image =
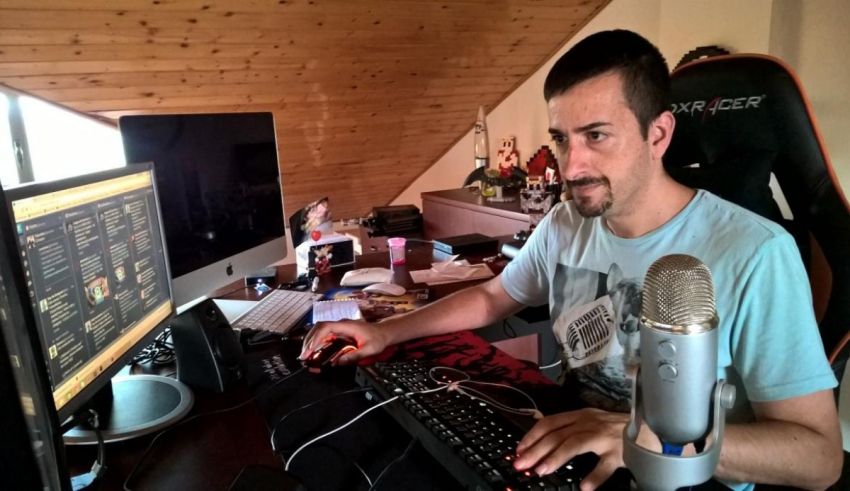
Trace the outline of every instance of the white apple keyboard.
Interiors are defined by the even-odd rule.
[[[252,308],[243,314],[232,323],[233,329],[249,329],[274,332],[282,335],[286,334],[301,321],[312,308],[314,301],[319,299],[321,295],[305,292],[278,289],[270,292]]]

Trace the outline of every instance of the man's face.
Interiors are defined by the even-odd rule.
[[[603,216],[610,218],[633,212],[632,206],[638,204],[638,198],[651,170],[649,142],[641,135],[638,121],[625,100],[620,74],[608,72],[578,84],[566,92],[549,100],[548,107],[551,134],[554,142],[562,176],[566,183],[579,213],[584,217]]]

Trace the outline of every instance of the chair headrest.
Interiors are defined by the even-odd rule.
[[[811,121],[806,101],[794,76],[779,59],[762,55],[728,55],[701,60],[682,66],[672,76],[673,112],[676,119],[676,127],[671,145],[664,159],[665,166],[673,177],[691,186],[704,188],[769,218],[780,221],[781,216],[768,185],[771,172],[775,173],[792,209],[808,200],[802,192],[781,184],[785,182],[813,183],[823,178],[827,164],[817,135]]]
[[[678,68],[672,75],[672,110],[676,118],[676,126],[671,144],[664,158],[665,169],[676,179],[690,186],[707,189],[720,196],[784,225],[796,240],[804,262],[809,265],[811,260],[810,233],[815,239],[829,267],[828,302],[820,327],[825,347],[831,352],[847,330],[846,321],[850,314],[850,263],[845,258],[850,245],[850,209],[835,176],[806,97],[792,70],[778,59],[763,55],[725,55],[695,61]],[[783,220],[769,188],[770,172],[774,174],[794,216],[793,221]]]

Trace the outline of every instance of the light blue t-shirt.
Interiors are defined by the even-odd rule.
[[[542,220],[516,258],[502,272],[502,284],[511,297],[527,306],[549,303],[554,334],[562,349],[563,363],[578,386],[581,398],[591,406],[627,412],[631,388],[625,376],[625,366],[637,362],[639,338],[640,291],[646,271],[656,259],[669,254],[688,254],[702,261],[712,271],[718,319],[718,375],[737,386],[737,401],[727,418],[731,422],[749,421],[753,416],[749,401],[781,400],[835,387],[837,382],[828,363],[815,320],[809,283],[795,241],[781,226],[701,189],[686,207],[663,226],[643,236],[629,239],[614,236],[600,218],[582,218],[571,202],[558,205]],[[736,489],[746,489],[748,485],[735,485]]]

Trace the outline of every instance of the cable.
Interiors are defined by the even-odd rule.
[[[94,409],[88,409],[87,413],[88,417],[87,421],[94,431],[97,441],[97,455],[96,460],[91,469],[88,473],[71,477],[72,488],[74,491],[87,489],[100,479],[105,469],[105,444],[99,423],[99,415]]]
[[[430,378],[440,386],[433,389],[418,391],[410,391],[390,398],[368,408],[347,422],[308,441],[296,449],[285,462],[284,470],[288,472],[295,457],[306,448],[313,444],[346,428],[374,410],[395,401],[400,398],[416,394],[425,394],[437,392],[441,390],[453,390],[471,398],[493,406],[503,411],[521,415],[532,416],[536,419],[542,418],[542,414],[539,410],[534,400],[525,392],[510,385],[487,382],[473,381],[466,372],[449,367],[438,366],[430,369],[428,373]],[[534,408],[513,408],[500,403],[482,392],[471,387],[460,385],[466,383],[471,383],[490,386],[507,388],[518,392],[527,398]],[[436,374],[436,370],[444,370],[462,375],[464,379],[448,382],[444,381],[446,376],[438,378]],[[281,421],[294,412],[334,397],[335,395],[324,398],[292,411],[281,419]],[[376,484],[395,460],[385,468],[375,481]],[[354,462],[368,480],[370,479],[358,464]],[[408,448],[397,461],[403,459],[409,450]],[[408,447],[411,447],[416,440],[414,439]],[[375,487],[370,481],[370,489]],[[353,391],[345,391],[349,393]]]
[[[327,432],[312,439],[301,446],[292,453],[285,465],[285,471],[289,471],[292,462],[297,455],[304,449],[316,442],[326,437],[334,434],[346,428],[370,412],[376,409],[392,402],[403,396],[415,394],[424,394],[431,393],[446,389],[449,385],[444,385],[438,388],[421,391],[413,391],[400,395],[394,396],[365,410],[355,417],[347,422]]]
[[[155,445],[162,436],[174,429],[182,426],[185,424],[200,418],[232,411],[240,408],[250,403],[269,392],[282,383],[305,371],[305,367],[301,367],[287,376],[277,381],[257,394],[238,404],[230,407],[198,414],[183,420],[159,432],[151,441],[128,475],[123,484],[124,491],[132,491],[129,485],[135,474],[141,466]]]
[[[531,416],[540,420],[543,416],[539,410],[534,400],[526,393],[514,387],[508,385],[474,381],[467,382],[472,383],[508,388],[520,393],[528,399],[532,404],[533,408],[516,408],[508,406],[497,401],[483,392],[468,386],[457,384],[454,390],[471,398],[488,404],[502,411],[519,415]]]
[[[380,481],[389,470],[389,469],[403,460],[407,456],[418,440],[416,438],[412,438],[410,442],[405,449],[402,454],[397,457],[386,466],[384,468],[378,475],[375,479],[373,484],[370,485],[369,491],[374,491]]]
[[[369,477],[365,470],[361,467],[357,461],[353,459],[349,459],[361,473],[364,477],[371,489],[373,485],[374,485],[372,480]]]
[[[543,370],[559,366],[562,364],[562,360],[559,359],[559,360],[553,363],[547,365],[539,366],[538,368],[539,370]]]
[[[271,436],[271,446],[274,453],[278,453],[276,442],[276,432],[284,421],[293,414],[339,396],[354,393],[359,393],[368,391],[371,389],[364,387],[357,388],[334,394],[324,397],[297,408],[290,411],[279,419],[272,429]]]
[[[497,383],[478,381],[472,380],[470,376],[463,371],[450,367],[437,366],[430,369],[428,373],[429,377],[436,383],[446,386],[449,391],[455,391],[466,396],[493,406],[500,410],[514,414],[531,416],[538,420],[543,416],[535,402],[527,393],[510,385]],[[506,388],[519,393],[532,403],[533,408],[514,408],[501,403],[484,393],[478,390],[462,384],[475,384]],[[463,379],[449,382],[445,382],[446,376],[442,377],[443,380],[439,380],[435,375],[436,370],[444,370],[456,373],[462,375]]]
[[[145,347],[131,359],[130,365],[149,362],[155,366],[161,366],[174,363],[176,358],[173,344],[169,340],[171,336],[171,327],[166,327],[149,345]]]

